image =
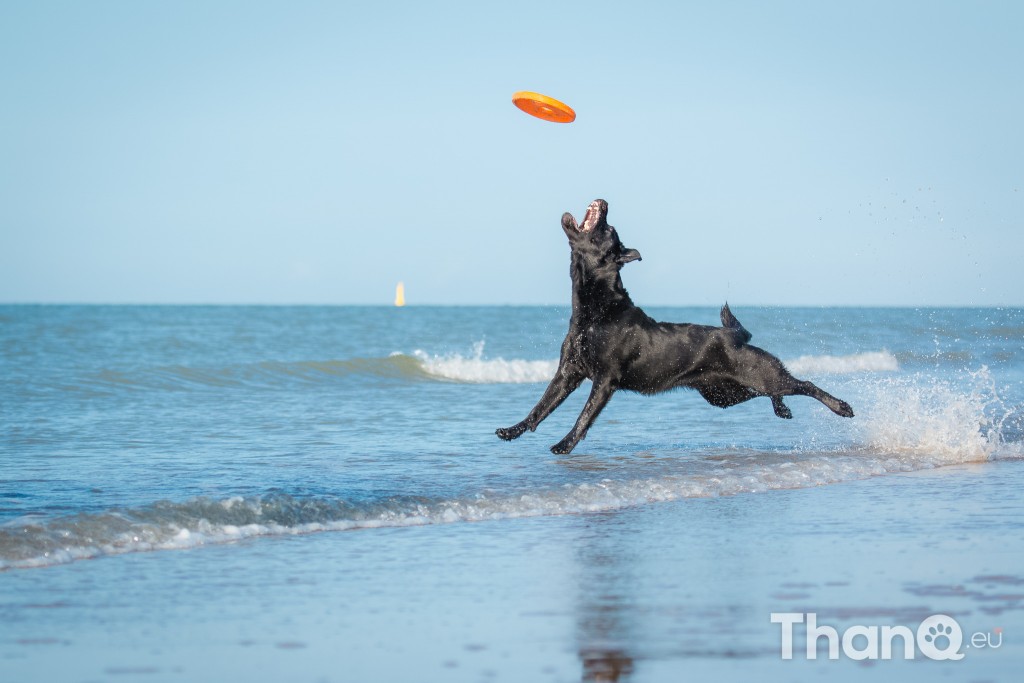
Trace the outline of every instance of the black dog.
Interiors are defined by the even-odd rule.
[[[569,212],[562,216],[562,225],[571,246],[572,313],[568,333],[563,343],[556,375],[527,418],[513,426],[495,431],[504,440],[516,439],[528,429],[532,431],[588,377],[593,383],[590,396],[572,430],[550,450],[557,454],[569,454],[582,439],[615,390],[624,389],[651,395],[678,387],[695,388],[711,405],[726,408],[759,396],[770,396],[775,415],[788,419],[793,416],[781,397],[798,394],[815,398],[841,417],[853,417],[853,408],[809,382],[795,379],[775,356],[748,343],[752,336],[724,305],[721,311],[722,327],[656,322],[633,304],[618,274],[623,265],[641,258],[638,251],[623,246],[614,228],[607,223],[608,202],[598,199],[589,205],[581,227]]]

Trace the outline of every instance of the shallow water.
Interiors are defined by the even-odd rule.
[[[618,393],[574,455],[557,459],[546,450],[570,428],[586,396],[585,386],[536,431],[509,445],[493,437],[494,428],[514,423],[528,413],[553,371],[569,311],[561,308],[188,307],[0,306],[0,459],[0,570],[38,567],[98,556],[216,544],[248,537],[609,511],[671,500],[813,486],[952,464],[1021,457],[1024,392],[1024,311],[1017,309],[734,309],[759,344],[779,356],[797,373],[853,404],[858,417],[843,421],[809,398],[790,398],[795,420],[777,420],[763,398],[722,412],[689,391],[654,398]],[[713,323],[718,312],[708,309],[651,309],[659,319]]]

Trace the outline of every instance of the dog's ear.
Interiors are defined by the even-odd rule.
[[[623,247],[622,251],[616,260],[618,264],[622,265],[634,261],[642,260],[641,254],[637,250]]]
[[[571,241],[576,239],[581,235],[576,219],[569,213],[567,212],[562,215],[561,223],[563,230]]]

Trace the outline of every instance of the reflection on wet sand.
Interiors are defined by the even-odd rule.
[[[633,671],[633,659],[621,651],[613,650],[581,649],[579,654],[583,665],[582,682],[615,682],[628,680]]]
[[[628,681],[634,670],[634,659],[626,645],[635,641],[630,614],[632,601],[629,596],[620,594],[619,587],[633,585],[631,570],[636,560],[626,548],[608,539],[619,538],[614,534],[595,533],[593,529],[581,538],[576,554],[578,567],[577,641],[582,670],[581,680],[585,682],[611,682]],[[596,516],[588,521],[597,526],[616,523],[613,517]]]

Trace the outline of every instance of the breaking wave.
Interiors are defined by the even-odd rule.
[[[541,383],[549,381],[557,370],[557,359],[540,360],[485,358],[483,342],[477,342],[468,354],[453,353],[437,355],[418,349],[409,354],[397,352],[386,357],[309,361],[270,361],[209,367],[180,365],[133,369],[106,370],[75,379],[61,378],[60,385],[46,388],[65,391],[104,394],[139,391],[174,391],[291,388],[297,386],[329,385],[356,380],[387,381],[438,381],[480,384]],[[899,367],[897,360],[888,350],[843,356],[803,356],[785,363],[794,374],[847,374],[897,371]]]
[[[822,355],[818,356],[802,356],[785,362],[786,367],[794,374],[848,374],[882,372],[894,372],[900,369],[896,356],[886,350],[841,356]]]
[[[432,356],[421,350],[415,351],[413,355],[422,365],[424,371],[433,377],[450,381],[473,383],[537,383],[549,381],[555,375],[558,360],[525,360],[517,359],[507,360],[502,358],[484,359],[484,341],[474,344],[472,354],[467,357],[460,354],[451,354],[443,356]]]
[[[479,341],[474,347],[473,353],[468,357],[457,354],[442,356],[432,356],[423,351],[416,351],[413,356],[422,363],[422,367],[429,375],[447,380],[474,383],[506,383],[547,382],[553,377],[557,368],[557,360],[543,360],[533,361],[523,360],[487,359],[483,357],[484,343]],[[887,350],[840,356],[825,355],[813,356],[802,356],[784,363],[795,374],[852,374],[899,371],[898,359]]]

